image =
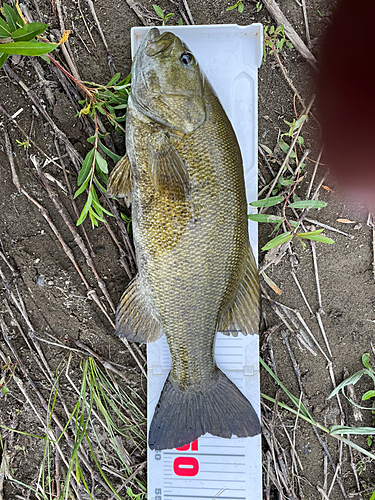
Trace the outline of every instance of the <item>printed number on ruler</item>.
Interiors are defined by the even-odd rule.
[[[173,469],[174,473],[178,476],[188,477],[192,477],[197,475],[199,471],[199,463],[196,457],[183,456],[175,458],[173,462]],[[175,449],[181,451],[187,451],[189,450],[194,451],[198,451],[198,438],[190,444]]]

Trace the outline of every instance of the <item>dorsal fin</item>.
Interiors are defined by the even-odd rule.
[[[243,335],[258,333],[260,317],[260,302],[259,279],[257,268],[250,244],[249,246],[246,271],[240,285],[239,289],[232,305],[223,313],[218,322],[217,331],[221,332],[227,335],[237,336],[240,331]]]

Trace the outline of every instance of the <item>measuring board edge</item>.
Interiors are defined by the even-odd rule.
[[[171,31],[185,41],[196,57],[218,96],[235,130],[243,157],[247,202],[257,199],[257,71],[262,59],[263,27],[259,23],[248,26],[227,25],[181,26],[159,27],[160,32]],[[261,437],[222,439],[207,434],[190,445],[174,450],[148,450],[148,500],[157,500],[220,499],[257,500],[262,498],[261,478]],[[259,359],[259,336],[249,336],[227,337],[219,333],[215,340],[215,357],[218,365],[249,399],[260,417]],[[165,336],[157,342],[147,345],[148,373],[148,391],[147,414],[149,428],[155,408],[170,367],[170,356]],[[131,29],[132,58],[140,42],[151,27],[136,27]],[[258,253],[257,223],[249,220],[249,236],[256,260]],[[220,64],[214,58],[217,52],[220,56]]]

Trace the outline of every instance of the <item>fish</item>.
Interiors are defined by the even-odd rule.
[[[259,328],[260,302],[258,271],[249,241],[245,189],[242,158],[234,130],[213,89],[187,45],[173,33],[152,28],[147,33],[136,52],[131,71],[132,86],[126,114],[126,155],[118,162],[110,176],[107,189],[110,196],[122,198],[132,207],[132,225],[138,272],[121,297],[116,316],[116,335],[134,342],[154,342],[165,334],[172,359],[171,369],[163,388],[149,428],[148,441],[150,449],[163,450],[184,446],[207,433],[224,438],[256,436],[261,430],[259,418],[250,402],[230,379],[217,367],[214,357],[214,342],[217,331],[232,335],[257,333]]]

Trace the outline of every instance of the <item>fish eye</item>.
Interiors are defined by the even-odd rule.
[[[181,62],[185,65],[191,65],[195,60],[193,55],[189,52],[184,52],[180,57]]]

